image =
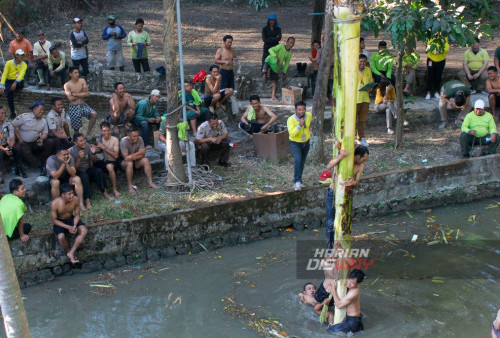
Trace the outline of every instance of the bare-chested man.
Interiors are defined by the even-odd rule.
[[[347,281],[347,287],[348,291],[345,297],[341,299],[337,295],[336,284],[332,289],[333,300],[336,309],[346,308],[346,321],[329,327],[327,331],[334,333],[342,332],[346,333],[351,332],[355,332],[363,330],[362,318],[361,318],[360,295],[360,291],[359,284],[363,281],[365,276],[364,272],[358,269],[353,269],[349,274]]]
[[[69,68],[70,80],[64,84],[64,89],[67,97],[70,102],[69,107],[69,114],[71,122],[71,125],[75,132],[79,132],[79,130],[82,126],[82,117],[86,117],[89,121],[87,135],[88,137],[95,123],[97,115],[97,112],[90,107],[84,102],[84,98],[89,96],[88,88],[85,79],[80,78],[79,68],[75,66]]]
[[[131,95],[127,93],[124,84],[121,82],[116,82],[114,86],[115,90],[109,102],[110,104],[110,116],[108,121],[113,127],[113,133],[118,136],[119,132],[118,125],[124,125],[125,129],[128,130],[130,121],[134,118],[135,114],[135,102]]]
[[[51,217],[53,224],[53,230],[60,245],[64,248],[67,256],[73,264],[80,261],[74,256],[77,249],[83,241],[87,234],[87,229],[84,223],[80,219],[80,206],[79,198],[75,196],[73,186],[65,183],[60,188],[60,192],[61,196],[52,201],[51,210]],[[73,246],[70,248],[65,236],[70,233],[76,235]]]
[[[260,101],[260,97],[257,95],[252,95],[249,99],[251,105],[247,108],[245,112],[242,116],[239,124],[239,128],[240,128],[249,134],[258,133],[267,133],[269,126],[273,124],[277,120],[277,116],[266,106],[261,105]]]
[[[223,47],[218,49],[215,56],[215,63],[221,67],[220,72],[221,77],[220,90],[224,90],[224,96],[228,95],[228,99],[234,92],[235,84],[233,66],[237,59],[236,55],[232,47],[233,38],[230,34],[223,37]]]
[[[487,70],[488,78],[486,81],[486,89],[488,92],[488,98],[492,116],[496,119],[498,116],[496,110],[497,107],[500,107],[500,78],[498,75],[498,69],[494,66],[490,66]]]
[[[205,82],[205,94],[203,98],[206,105],[213,114],[216,109],[222,106],[224,110],[225,108],[224,103],[229,99],[233,92],[229,90],[221,90],[221,83],[222,77],[219,72],[220,67],[217,65],[212,65],[209,69],[209,76],[206,77]]]
[[[100,123],[101,136],[98,139],[97,143],[97,147],[103,155],[104,159],[96,163],[95,166],[100,167],[104,172],[105,170],[108,172],[112,185],[114,194],[118,199],[121,195],[117,188],[116,179],[116,175],[115,168],[120,167],[121,160],[119,157],[119,139],[111,135],[111,127],[110,123],[104,121]]]

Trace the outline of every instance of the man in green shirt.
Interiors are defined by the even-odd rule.
[[[384,41],[380,41],[378,45],[378,52],[373,54],[370,59],[370,67],[373,74],[374,82],[379,83],[382,78],[386,78],[390,79],[393,85],[395,85],[395,79],[392,73],[395,60],[394,56],[388,51],[387,47],[387,43]]]
[[[278,78],[279,73],[282,72],[281,77],[284,82],[286,78],[286,74],[291,58],[291,50],[295,43],[295,37],[289,37],[284,45],[282,44],[273,47],[269,49],[269,55],[265,60],[262,72],[263,74],[263,81],[266,82],[267,72],[270,72],[270,77],[272,81],[272,95],[271,99],[275,101],[279,101],[276,95],[277,84]]]
[[[156,104],[160,98],[160,93],[158,89],[152,90],[149,98],[141,100],[136,104],[135,109],[136,114],[134,120],[132,121],[133,125],[137,126],[141,131],[141,136],[147,149],[151,149],[153,145],[150,141],[149,135],[150,131],[150,127],[159,126],[161,118],[158,112]]]
[[[495,154],[500,141],[497,134],[497,129],[493,117],[489,112],[485,112],[484,109],[485,104],[483,100],[476,100],[474,107],[474,111],[467,114],[461,128],[460,142],[462,155],[465,158],[469,158],[471,148],[475,145],[485,145],[489,144],[487,151],[482,155],[490,155]]]
[[[446,128],[448,119],[447,108],[449,104],[452,110],[458,110],[459,114],[455,122],[458,126],[464,119],[466,114],[468,114],[472,108],[470,102],[470,89],[463,83],[457,80],[452,80],[444,83],[441,89],[439,108],[441,119],[441,123],[438,128],[441,130]]]
[[[10,193],[4,196],[0,201],[0,212],[6,235],[11,239],[16,239],[20,238],[22,242],[27,242],[29,238],[28,234],[31,229],[31,225],[27,223],[24,223],[24,213],[26,212],[27,208],[22,199],[25,197],[26,188],[20,179],[13,179],[9,185],[9,189]]]

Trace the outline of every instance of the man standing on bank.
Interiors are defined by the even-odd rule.
[[[296,103],[295,104],[295,114],[289,117],[287,121],[287,127],[289,134],[289,142],[291,151],[294,158],[294,190],[300,190],[305,186],[302,181],[302,176],[305,163],[310,147],[309,141],[311,136],[310,128],[312,120],[312,114],[306,111],[306,106],[305,102],[301,101]]]
[[[120,25],[116,24],[114,15],[109,15],[107,18],[108,26],[105,27],[102,33],[102,39],[107,41],[107,52],[106,56],[107,64],[110,70],[115,70],[115,66],[119,68],[121,72],[124,71],[124,60],[122,48],[122,40],[127,36],[125,31]]]
[[[234,77],[234,70],[233,72],[234,63],[237,59],[236,55],[232,47],[233,38],[230,34],[223,37],[223,47],[218,49],[215,56],[215,63],[221,67],[220,71],[221,79],[220,90],[224,90],[224,95],[228,97],[234,93],[235,84]]]
[[[74,18],[73,21],[74,28],[70,33],[71,57],[74,68],[75,66],[78,70],[80,65],[82,66],[82,76],[86,77],[88,73],[88,51],[87,47],[89,40],[87,35],[82,28],[83,24],[83,20],[80,18]]]

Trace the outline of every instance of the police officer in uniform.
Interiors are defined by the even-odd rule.
[[[25,113],[18,116],[11,122],[15,129],[15,133],[17,140],[14,149],[20,156],[17,157],[16,166],[20,169],[23,159],[30,167],[37,167],[41,169],[40,175],[45,177],[46,173],[45,164],[47,158],[53,153],[54,147],[54,140],[48,138],[48,128],[47,123],[43,115],[44,103],[40,101],[35,101],[30,107],[32,113]]]
[[[219,120],[217,114],[211,114],[208,121],[203,122],[198,128],[195,141],[194,142],[201,158],[200,164],[208,165],[209,153],[213,151],[220,151],[219,160],[219,165],[226,167],[231,167],[228,162],[231,147],[228,137],[228,132],[223,122]]]
[[[15,143],[15,139],[14,128],[11,123],[6,121],[6,112],[4,108],[0,105],[0,184],[4,183],[3,175],[4,173],[4,167],[3,163],[5,158],[13,156],[13,147]],[[16,170],[16,174],[21,176],[21,173]],[[26,177],[26,174],[22,171],[23,177]]]
[[[53,140],[54,144],[54,148],[57,149],[59,145],[71,146],[70,127],[70,120],[68,116],[65,111],[64,104],[62,99],[58,97],[55,97],[51,99],[52,108],[49,112],[46,117],[49,133],[49,138]]]

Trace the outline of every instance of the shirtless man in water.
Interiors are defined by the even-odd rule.
[[[347,288],[348,290],[346,296],[341,299],[337,295],[336,285],[332,288],[332,292],[335,308],[338,309],[346,308],[347,318],[346,316],[346,321],[329,327],[327,331],[333,333],[343,332],[345,333],[352,332],[352,333],[363,330],[363,326],[361,317],[360,296],[360,291],[359,284],[363,281],[365,276],[364,272],[358,269],[353,269],[349,274],[347,280]]]
[[[79,78],[79,67],[74,66],[69,68],[70,80],[64,84],[64,90],[69,101],[70,101],[69,108],[69,114],[71,122],[71,125],[75,132],[79,132],[79,130],[82,126],[82,118],[85,117],[89,119],[89,123],[87,133],[88,137],[95,123],[97,115],[97,112],[90,107],[85,103],[84,98],[89,96],[88,88],[85,79]]]
[[[129,127],[129,124],[135,116],[135,102],[131,95],[126,92],[124,84],[121,82],[116,82],[114,86],[115,90],[109,102],[110,104],[110,116],[108,121],[113,127],[113,132],[115,135],[119,135],[119,125],[124,125],[127,131]]]
[[[220,72],[221,77],[220,90],[224,90],[224,97],[229,98],[234,92],[235,84],[234,77],[234,73],[233,69],[234,63],[237,59],[236,55],[232,47],[233,38],[230,34],[223,37],[223,47],[218,49],[215,56],[215,63],[221,67]]]
[[[66,184],[61,184],[60,191],[61,196],[53,200],[51,207],[51,217],[53,224],[53,230],[60,245],[64,248],[67,256],[73,264],[80,262],[75,256],[75,252],[86,236],[88,231],[84,223],[80,222],[80,213],[79,198],[75,196],[73,186]],[[73,245],[70,250],[66,237],[67,232],[76,235]]]
[[[258,133],[264,133],[268,131],[268,127],[274,123],[277,119],[277,116],[267,107],[260,104],[260,97],[257,95],[252,95],[249,99],[251,105],[247,109],[241,118],[241,122],[239,123],[239,127],[249,134]]]

